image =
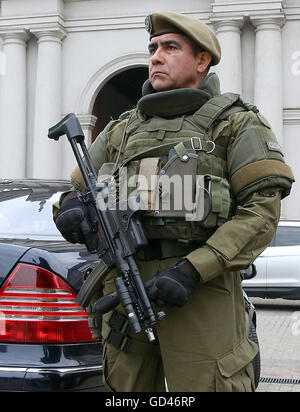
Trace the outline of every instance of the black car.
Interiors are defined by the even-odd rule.
[[[0,391],[102,391],[102,346],[101,341],[93,339],[89,330],[87,312],[76,303],[75,298],[85,278],[97,263],[97,255],[88,253],[85,246],[71,244],[63,240],[52,219],[52,204],[59,199],[60,193],[70,189],[70,182],[31,179],[21,180],[1,179],[0,184]]]
[[[52,220],[52,206],[59,198],[61,193],[70,189],[70,183],[66,181],[55,181],[34,179],[18,180],[0,179],[0,391],[103,391],[102,376],[102,342],[92,338],[88,325],[88,313],[76,303],[75,298],[86,278],[99,261],[98,255],[88,253],[85,246],[70,244],[63,239]],[[247,331],[249,338],[258,344],[255,309],[244,292]],[[253,362],[257,387],[260,374],[260,357],[259,352]],[[249,273],[244,272],[243,276],[249,279],[254,276],[252,267]]]

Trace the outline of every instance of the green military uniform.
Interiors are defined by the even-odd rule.
[[[131,158],[136,161],[135,154],[148,150],[150,146],[166,147],[160,154],[164,164],[164,156],[170,148],[169,144],[172,140],[174,146],[193,137],[199,137],[203,143],[203,150],[197,151],[199,159],[198,172],[209,173],[219,179],[215,196],[222,194],[222,178],[231,182],[233,202],[224,215],[228,199],[224,190],[224,200],[217,199],[210,215],[203,224],[167,218],[164,226],[155,225],[151,216],[144,218],[144,227],[148,239],[160,239],[161,255],[159,259],[147,260],[147,255],[140,252],[136,259],[144,281],[148,280],[160,269],[169,267],[185,256],[201,274],[201,284],[184,308],[164,308],[166,316],[155,328],[159,343],[149,343],[143,333],[132,337],[132,344],[126,352],[118,350],[104,341],[104,373],[107,390],[120,391],[164,391],[164,375],[170,391],[237,391],[253,389],[253,373],[251,361],[257,352],[257,346],[245,337],[245,312],[239,270],[248,266],[272,240],[280,215],[280,198],[289,192],[293,176],[285,164],[274,136],[268,124],[255,108],[243,104],[239,99],[219,116],[225,119],[212,125],[202,123],[202,130],[195,120],[197,110],[184,113],[184,92],[180,91],[171,91],[173,99],[169,100],[170,92],[157,93],[154,103],[145,100],[154,98],[151,93],[144,96],[134,111],[123,115],[118,121],[111,122],[91,146],[90,153],[97,170],[106,162],[116,162],[121,145],[121,160]],[[217,76],[213,74],[207,77],[198,90],[198,105],[208,111],[212,103],[221,102]],[[112,272],[105,283],[105,293],[109,293],[115,289]],[[73,174],[73,184],[80,191],[80,176],[77,169]],[[104,316],[103,333],[107,337],[107,325],[110,314]],[[173,111],[172,120],[165,117],[164,106]],[[217,148],[209,154],[212,146],[204,143],[212,140]],[[235,96],[226,94],[222,99],[234,100]],[[120,145],[125,132],[126,144]],[[180,115],[174,116],[175,111],[180,109]],[[212,96],[219,96],[219,100],[212,100]],[[235,212],[231,220],[232,208]],[[153,113],[158,107],[159,113]],[[170,101],[175,103],[170,108]],[[261,161],[264,167],[260,168]]]
[[[247,338],[245,327],[245,311],[241,285],[240,270],[247,267],[271,241],[279,219],[281,198],[289,194],[293,178],[269,125],[254,106],[243,103],[237,94],[220,95],[218,76],[213,74],[207,76],[197,89],[181,89],[155,93],[148,81],[144,86],[143,95],[136,109],[122,115],[118,120],[110,122],[97,138],[89,151],[97,172],[108,161],[126,166],[131,176],[139,172],[145,158],[165,173],[179,169],[183,175],[191,173],[209,178],[211,197],[210,209],[203,220],[187,220],[172,211],[170,215],[151,211],[143,219],[143,226],[150,246],[137,254],[136,259],[144,282],[152,278],[159,269],[169,268],[185,256],[197,270],[201,279],[198,287],[184,307],[163,308],[167,316],[154,327],[158,339],[152,344],[143,333],[125,335],[117,349],[110,341],[112,313],[104,315],[102,324],[103,346],[103,369],[105,385],[108,391],[165,391],[165,377],[170,391],[254,391],[253,369],[251,362],[258,350],[257,346]],[[175,26],[199,43],[213,55],[213,65],[219,61],[220,53],[217,39],[197,22],[195,28],[192,19],[169,12],[153,14],[149,29],[161,32],[173,31]],[[115,272],[111,271],[105,282],[104,293],[115,291],[114,279]],[[82,178],[77,168],[71,175],[75,189],[82,190]],[[167,159],[171,149],[175,149],[176,167]],[[91,327],[97,337],[96,318],[91,315]]]

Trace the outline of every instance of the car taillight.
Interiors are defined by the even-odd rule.
[[[48,270],[33,265],[23,264],[18,264],[8,279],[4,284],[0,291],[0,342],[33,343],[53,343],[82,342],[93,341],[90,330],[88,326],[88,315],[86,311],[75,302],[76,295],[70,286],[62,279]]]

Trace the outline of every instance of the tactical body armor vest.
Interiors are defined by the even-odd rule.
[[[143,98],[136,110],[131,112],[120,143],[120,137],[112,133],[110,137],[111,144],[119,149],[118,168],[127,167],[127,181],[133,177],[129,189],[137,190],[140,195],[145,190],[144,202],[148,200],[147,214],[143,220],[143,225],[147,238],[162,239],[205,240],[223,223],[232,217],[235,210],[235,204],[229,183],[230,179],[227,168],[227,147],[229,143],[229,135],[217,142],[213,141],[212,130],[232,113],[250,110],[255,110],[254,106],[246,106],[237,94],[227,93],[206,101],[198,110],[191,112],[191,108],[187,110],[183,101],[180,105],[180,109],[188,111],[168,118],[154,114],[148,117],[151,106],[143,107]],[[169,176],[171,183],[169,198],[169,207],[163,210],[159,201],[153,202],[152,191],[150,176],[156,175],[161,176]],[[193,195],[191,200],[186,208],[185,189],[181,186],[179,190],[177,185],[186,183],[193,189],[188,191],[188,196]],[[174,195],[180,190],[183,195],[178,197],[181,202],[176,211],[174,205]],[[180,90],[181,97],[185,98],[190,97],[193,90]],[[138,178],[142,174],[145,178],[147,184],[145,188]],[[178,181],[171,178],[178,175]],[[190,181],[184,178],[191,176]]]
[[[148,94],[138,102],[137,108],[124,114],[117,120],[110,123],[91,147],[90,152],[99,175],[112,173],[117,177],[121,176],[123,168],[127,167],[127,179],[134,177],[130,190],[139,192],[150,205],[143,219],[143,227],[147,238],[152,240],[150,249],[160,242],[161,257],[137,256],[141,261],[185,256],[205,243],[221,225],[234,216],[237,204],[241,205],[245,199],[255,192],[267,188],[280,189],[283,197],[289,193],[293,179],[293,175],[288,166],[284,163],[283,156],[269,125],[259,113],[256,107],[243,102],[237,94],[228,93],[212,97],[215,93],[210,94],[191,89],[181,89],[172,91]],[[142,173],[149,184],[148,177],[154,174],[160,176],[177,174],[182,177],[189,175],[194,178],[189,182],[193,187],[193,204],[200,207],[200,213],[194,210],[176,210],[172,208],[166,211],[152,199],[152,190],[158,182],[144,186],[139,177]],[[100,333],[97,315],[90,314],[89,321],[95,337]],[[82,179],[78,169],[72,173],[73,184],[77,183],[79,191]],[[106,161],[112,163],[104,163],[98,154],[106,150]],[[185,219],[189,212],[193,215],[191,219]],[[169,239],[182,241],[170,243]],[[164,195],[158,191],[158,195],[161,199]]]
[[[112,121],[102,133],[106,140],[106,156],[108,163],[103,164],[96,157],[103,150],[102,139],[96,139],[90,151],[100,175],[110,173],[112,168],[115,176],[121,176],[120,172],[126,168],[130,191],[136,192],[148,203],[147,212],[143,220],[143,226],[148,239],[175,239],[205,241],[214,233],[216,229],[234,215],[237,203],[241,204],[249,196],[256,191],[272,187],[280,189],[284,198],[289,192],[294,179],[290,168],[286,165],[279,145],[268,123],[255,106],[242,101],[239,95],[231,93],[219,94],[217,75],[212,74],[207,76],[198,89],[181,89],[162,92],[147,91],[139,101],[135,109],[122,115],[117,121]],[[184,189],[178,189],[176,180],[172,182],[176,189],[160,190],[159,181],[149,179],[156,174],[160,179],[163,175],[168,176],[170,181],[174,175],[178,175],[184,184],[186,175],[192,178],[186,180],[188,186],[192,186],[192,196],[184,206],[176,208],[170,201],[169,208],[164,210],[163,203],[166,193],[172,201],[176,191],[182,191],[181,201],[185,200]],[[76,171],[73,175],[73,182],[80,181],[80,176]]]

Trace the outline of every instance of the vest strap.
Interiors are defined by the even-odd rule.
[[[192,118],[195,123],[203,130],[204,130],[206,133],[216,120],[220,119],[221,115],[228,109],[237,103],[239,107],[235,107],[234,112],[238,112],[243,111],[243,103],[240,98],[239,94],[229,93],[224,93],[224,94],[216,96],[212,98],[207,102],[198,110],[193,114]]]
[[[227,157],[227,152],[225,147],[216,145],[213,141],[209,141],[203,140],[199,137],[192,137],[181,141],[186,149],[193,149],[197,151],[202,151],[206,153],[210,153],[216,155],[214,156],[220,157],[225,161]],[[124,159],[124,160],[120,165],[120,167],[124,167],[131,161],[140,159],[145,157],[145,155],[153,157],[159,155],[157,154],[163,150],[161,149],[166,149],[174,147],[178,144],[178,139],[177,141],[171,142],[144,150],[133,155],[128,158]]]

